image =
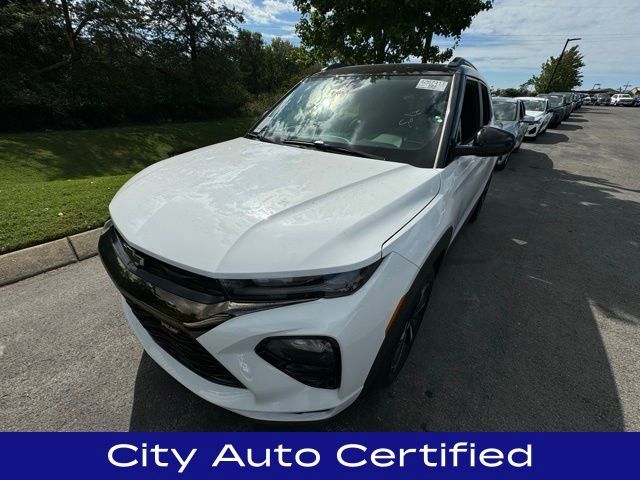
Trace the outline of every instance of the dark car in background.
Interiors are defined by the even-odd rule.
[[[558,95],[545,94],[537,95],[548,99],[548,111],[553,115],[549,123],[549,128],[557,128],[565,117],[566,112],[566,108],[564,104],[564,98]]]
[[[573,110],[574,106],[572,94],[565,92],[553,92],[549,95],[556,96],[562,98],[564,110],[564,115],[562,120],[566,120],[570,115]]]
[[[535,120],[531,117],[526,117],[525,103],[521,99],[502,97],[492,97],[492,101],[494,117],[494,125],[512,134],[516,140],[514,147],[511,151],[499,157],[496,162],[496,170],[502,170],[505,168],[511,154],[518,151],[522,143],[530,123]]]
[[[597,94],[595,97],[596,101],[595,99],[594,105],[603,106],[608,106],[610,103],[610,96],[606,94]]]
[[[566,92],[553,92],[550,94],[561,96],[563,99],[565,107],[565,119],[569,117],[569,116],[573,111],[575,107],[574,101],[573,94]]]

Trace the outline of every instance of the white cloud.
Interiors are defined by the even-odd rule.
[[[233,7],[242,12],[243,12],[246,21],[258,24],[265,25],[273,23],[289,23],[280,17],[282,14],[291,13],[296,11],[291,2],[286,0],[264,0],[261,2],[256,2],[249,0],[225,0],[221,2],[229,7]]]
[[[629,81],[640,84],[640,57],[638,46],[640,42],[640,3],[636,0],[618,0],[614,5],[598,0],[504,0],[495,2],[492,10],[480,13],[474,20],[470,29],[463,34],[462,41],[455,54],[469,59],[481,70],[506,74],[511,80],[520,75],[520,83],[539,72],[540,66],[550,55],[558,56],[567,38],[582,37],[580,41],[569,45],[578,44],[586,63],[583,86],[590,87],[589,82],[591,78],[606,79],[607,86],[618,87],[617,83]],[[451,42],[443,39],[443,45]]]
[[[288,40],[291,41],[296,39],[298,37],[294,34],[280,34],[262,33],[262,37],[266,39],[267,40],[271,40],[277,38],[284,40]]]
[[[598,0],[496,0],[493,9],[481,13],[474,19],[470,29],[463,33],[461,43],[454,54],[466,57],[486,73],[491,83],[498,87],[518,85],[538,73],[542,63],[552,55],[558,56],[567,37],[582,37],[579,45],[585,59],[584,86],[589,87],[598,82],[610,87],[619,87],[628,81],[640,85],[640,31],[640,2],[636,0],[618,0],[613,4]],[[247,28],[262,32],[265,38],[281,37],[295,40],[294,26],[298,16],[290,0],[220,0],[225,4],[244,12]],[[443,39],[438,43],[444,47],[452,45],[451,39]]]

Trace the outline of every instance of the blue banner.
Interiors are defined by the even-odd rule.
[[[640,433],[471,433],[249,433],[0,433],[0,457],[2,478],[127,479],[155,478],[294,479],[300,478],[330,480],[359,478],[374,479],[398,478],[407,479],[569,479],[638,478],[637,458],[640,452]]]

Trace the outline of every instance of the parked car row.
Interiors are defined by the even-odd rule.
[[[516,139],[515,145],[512,151],[499,157],[496,162],[496,169],[501,170],[505,168],[511,154],[518,151],[522,142],[526,138],[532,140],[545,133],[548,128],[556,128],[571,115],[573,111],[582,107],[586,96],[573,92],[554,92],[547,94],[543,94],[533,97],[492,97],[495,125],[512,134]]]
[[[624,93],[616,94],[611,96],[607,94],[602,93],[591,96],[585,96],[583,100],[585,104],[597,106],[631,106],[636,107],[640,106],[640,94],[632,95]]]

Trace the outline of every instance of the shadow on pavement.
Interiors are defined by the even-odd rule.
[[[627,322],[640,316],[638,267],[638,246],[631,243],[640,236],[634,220],[640,218],[640,204],[622,198],[617,186],[603,179],[582,176],[554,169],[551,159],[543,153],[525,150],[513,157],[508,168],[495,176],[483,211],[477,223],[465,226],[452,246],[437,279],[429,310],[406,366],[394,384],[358,400],[355,405],[328,422],[303,426],[260,424],[237,416],[203,401],[177,383],[144,354],[137,375],[130,426],[131,430],[266,430],[299,428],[329,430],[518,431],[579,430],[596,431],[623,430],[623,415],[617,389],[595,315],[606,315],[604,322]]]
[[[583,129],[583,127],[579,125],[574,125],[566,122],[570,122],[573,120],[570,118],[557,127],[557,130],[574,131]]]
[[[566,142],[570,140],[567,135],[561,133],[557,133],[557,127],[554,131],[547,130],[544,134],[535,139],[535,143],[547,145],[551,145]]]

